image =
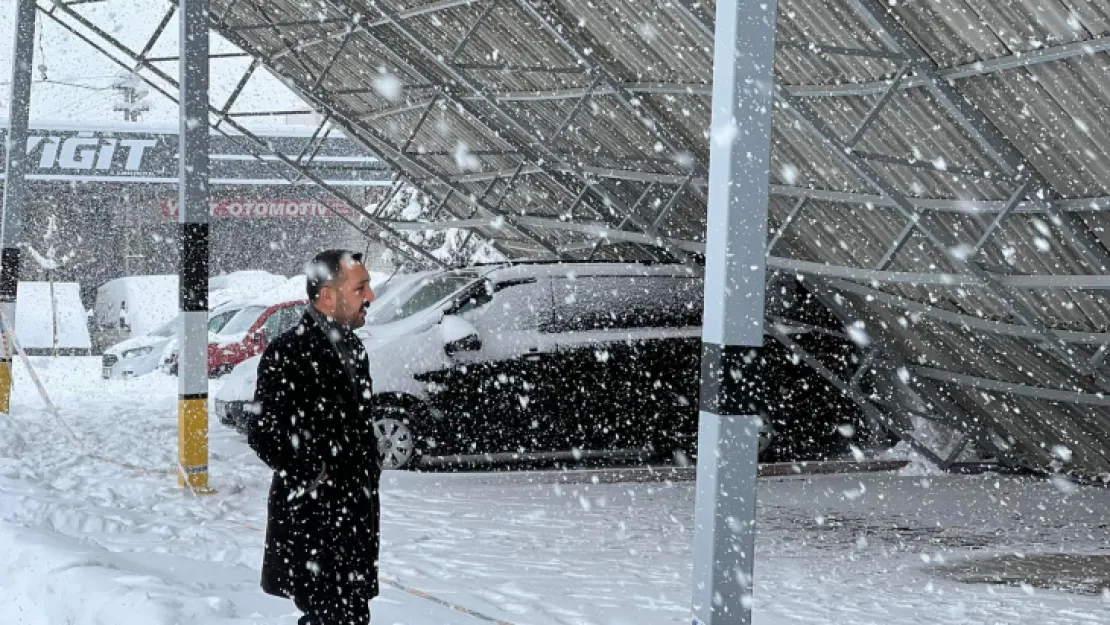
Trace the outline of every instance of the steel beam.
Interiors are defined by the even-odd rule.
[[[1002,224],[1029,192],[1032,187],[1032,179],[1026,176],[1026,179],[1020,182],[1018,188],[1014,191],[1003,210],[997,214],[980,236],[970,252],[969,258],[974,259],[980,254],[983,248],[994,236],[1000,229]]]
[[[450,54],[446,57],[445,62],[449,64],[453,64],[455,59],[463,50],[489,15],[495,10],[501,0],[488,0],[487,5],[471,25],[465,34],[456,44]]]
[[[875,269],[879,271],[884,271],[892,265],[896,256],[901,250],[917,228],[918,219],[915,215],[915,218],[908,221],[896,237],[881,260],[876,264]]]
[[[917,286],[972,287],[986,288],[993,284],[1013,289],[1065,289],[1110,290],[1110,275],[1099,274],[1077,275],[1058,275],[1054,274],[1022,275],[998,274],[987,272],[977,275],[954,273],[936,273],[881,271],[799,260],[794,258],[769,257],[768,266],[778,269],[799,274],[882,284],[901,284]],[[1036,332],[1043,334],[1034,326]]]
[[[805,103],[780,89],[776,95],[788,112],[818,138],[822,139],[839,159],[863,180],[895,202],[898,209],[906,220],[915,219],[916,212],[899,190],[891,184],[869,165],[851,153],[843,143]],[[1087,376],[1090,372],[1087,363],[1082,361],[1051,329],[1046,326],[1029,304],[1007,292],[1004,286],[974,262],[950,256],[953,262],[965,272],[979,279],[985,289],[1006,305],[1010,312],[1023,323],[1031,326],[1043,334],[1051,350],[1066,364],[1079,374]],[[918,225],[918,229],[941,253],[946,253],[952,246],[940,240],[934,233]]]
[[[822,279],[837,291],[854,293],[870,302],[876,302],[892,308],[917,313],[936,320],[961,327],[967,330],[1028,339],[1041,342],[1044,338],[1033,329],[1021,324],[1012,324],[954,312],[928,305],[909,298],[884,292],[855,282],[837,279]],[[1068,343],[1105,346],[1110,345],[1110,333],[1057,330],[1060,337]]]
[[[910,67],[908,63],[903,63],[900,67],[891,81],[889,86],[865,117],[853,135],[845,141],[846,145],[851,148],[858,144],[871,125],[875,121],[897,91],[909,71]]]
[[[824,56],[849,56],[867,58],[891,60],[903,60],[899,54],[880,49],[858,48],[853,48],[802,41],[784,41],[780,43],[780,48],[785,48],[803,50],[820,54]]]
[[[1102,393],[1090,393],[1034,386],[995,380],[978,376],[966,375],[944,370],[921,366],[913,366],[910,371],[915,375],[945,383],[950,383],[987,391],[1028,397],[1047,401],[1104,407],[1110,407],[1110,397]]]
[[[152,35],[148,38],[147,42],[139,54],[139,58],[147,59],[149,54],[157,43],[163,33],[176,12],[177,8],[176,4],[171,4],[156,27]]]
[[[896,208],[895,201],[878,194],[849,192],[782,185],[772,185],[771,190],[773,196],[799,198],[888,209]],[[906,198],[907,202],[918,211],[975,215],[997,214],[1007,209],[1008,200],[978,200]],[[1053,200],[1050,208],[1047,202],[1021,202],[1009,212],[1015,214],[1050,214],[1050,209],[1058,213],[1096,213],[1110,211],[1110,196]],[[705,180],[694,178],[694,184],[705,184]],[[672,184],[678,184],[676,176],[667,180]]]
[[[782,238],[785,232],[801,213],[808,200],[805,196],[798,199],[792,208],[784,219],[776,229],[773,236],[767,245],[767,253],[769,256]]]
[[[945,164],[939,167],[935,162],[876,153],[860,150],[852,150],[853,154],[864,159],[890,165],[926,170],[931,172],[945,174],[954,174],[987,179],[997,178],[997,175],[991,172],[958,165]]]

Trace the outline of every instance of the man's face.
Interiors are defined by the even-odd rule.
[[[360,263],[351,261],[343,263],[343,270],[339,277],[323,288],[331,293],[325,294],[325,298],[333,301],[332,311],[326,311],[338,324],[352,330],[362,327],[365,323],[366,310],[370,303],[374,301],[375,297],[370,285],[369,274],[365,266]]]

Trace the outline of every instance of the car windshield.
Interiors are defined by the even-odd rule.
[[[234,316],[239,310],[229,310],[214,315],[210,317],[208,328],[209,332],[215,333],[219,333]]]
[[[150,333],[151,336],[164,338],[172,336],[176,333],[178,324],[180,317],[175,317],[174,319],[151,332]]]
[[[386,303],[367,322],[372,325],[388,323],[409,317],[434,305],[455,293],[478,278],[478,274],[474,272],[452,272],[439,275],[417,283],[409,291]]]
[[[230,319],[220,332],[220,334],[227,335],[245,334],[268,308],[260,306],[251,306],[243,309]]]

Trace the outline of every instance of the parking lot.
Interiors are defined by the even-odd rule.
[[[1002,584],[967,583],[967,564],[999,556],[1014,558],[1062,552],[1098,557],[1110,542],[1103,511],[1110,502],[1108,491],[1011,476],[920,476],[879,473],[764,478],[760,484],[755,616],[760,624],[920,622],[924,624],[1105,622],[1110,606],[1100,589],[1074,578],[1075,566],[1040,566],[1036,580],[1016,569]],[[375,614],[389,623],[615,624],[688,622],[694,485],[671,466],[565,471],[388,472],[383,482],[383,596],[373,602]],[[41,567],[41,579],[26,589],[68,583],[77,590],[59,600],[79,615],[95,591],[154,615],[150,623],[170,622],[170,615],[207,623],[288,623],[297,620],[289,604],[257,593],[269,473],[236,433],[215,423],[212,433],[213,496],[197,498],[177,488],[166,474],[144,473],[79,455],[19,367],[15,416],[4,421],[0,518],[25,530],[2,546],[10,562],[42,561],[60,543],[66,555],[59,564]],[[125,381],[102,381],[96,358],[35,358],[35,364],[63,416],[81,440],[113,460],[168,472],[175,461],[175,378],[161,374]],[[76,587],[64,576],[91,575]]]

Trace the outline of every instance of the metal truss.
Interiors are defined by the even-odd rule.
[[[1088,363],[1046,326],[1029,304],[1014,294],[971,259],[951,256],[947,251],[953,247],[952,242],[946,242],[920,223],[920,214],[905,200],[905,196],[879,172],[852,151],[817,115],[804,101],[788,94],[783,88],[776,90],[776,98],[786,112],[790,114],[814,136],[820,138],[837,158],[867,183],[893,201],[904,218],[937,249],[946,256],[965,274],[977,280],[980,287],[1002,302],[1013,316],[1042,335],[1046,343],[1062,362],[1077,373],[1086,376],[1092,372]]]
[[[851,293],[864,298],[870,302],[877,302],[889,307],[915,313],[970,330],[1039,341],[1042,337],[1039,333],[1025,325],[1006,323],[953,312],[924,304],[915,300],[877,290],[851,281],[825,278],[821,280],[837,291]],[[1110,345],[1110,333],[1102,332],[1086,332],[1058,330],[1059,337],[1070,343],[1093,345],[1100,345],[1100,363],[1107,353],[1102,348]]]
[[[308,180],[312,185],[333,197],[380,228],[382,232],[393,238],[381,237],[382,242],[390,249],[421,264],[444,266],[442,262],[422,248],[411,243],[341,190],[318,177],[310,168],[311,161],[299,156],[296,160],[273,149],[265,139],[254,134],[235,120],[226,110],[210,105],[210,114],[235,132],[228,132],[216,125],[212,126],[293,185]],[[136,53],[72,9],[69,5],[58,3],[47,9],[40,6],[39,12],[119,66],[135,73],[152,88],[172,102],[180,101],[175,92],[178,84],[173,77],[153,65],[151,61]],[[133,63],[125,62],[114,55],[100,43],[59,17],[55,12],[62,12]],[[151,40],[144,47],[145,51],[151,49],[164,30],[165,24],[172,15],[172,9],[157,28]],[[146,70],[169,85],[169,89],[139,72]],[[229,109],[243,89],[237,88],[224,108]],[[361,231],[362,227],[343,215],[336,215]],[[298,175],[292,176],[274,162],[273,158]]]
[[[772,324],[768,330],[771,335],[822,377],[858,405],[868,420],[881,426],[894,433],[909,444],[912,448],[938,467],[947,468],[951,464],[947,458],[943,458],[916,439],[913,434],[884,412],[878,409],[866,395],[858,388],[858,378],[847,382],[827,367],[816,357],[795,341],[789,334],[789,329],[781,327],[777,324]],[[859,370],[868,364],[864,363]]]
[[[417,163],[407,151],[427,115],[422,117],[403,145],[398,146],[362,125],[350,123],[359,116],[343,110],[322,90],[322,79],[338,59],[340,54],[333,54],[328,65],[316,71],[289,41],[285,41],[285,50],[297,63],[307,76],[313,77],[313,84],[310,88],[285,81],[286,85],[307,101],[312,102],[343,126],[354,138],[366,141],[371,149],[406,172],[409,183],[431,197],[436,196],[430,185],[446,187],[450,195],[456,194],[461,198],[472,197],[469,192]],[[498,210],[483,202],[472,198],[476,208],[501,218],[499,223],[512,227],[549,254],[559,258],[563,255],[546,240],[517,223],[513,215]],[[225,26],[223,35],[241,48],[252,51],[269,67],[276,55],[255,49],[251,42],[240,35],[237,30]],[[516,181],[518,174],[514,172],[504,176],[494,177],[495,184],[500,178],[510,178],[509,185],[502,195],[507,195]],[[343,33],[367,32],[366,28],[357,28],[355,20],[349,20]],[[490,240],[496,249],[505,244],[505,239]],[[259,7],[253,8],[261,14],[264,21],[272,21]],[[425,109],[429,114],[435,101]],[[419,12],[412,15],[421,15],[426,12]],[[448,98],[440,93],[437,97]],[[280,71],[274,74],[281,77]],[[445,4],[442,8],[451,8]],[[415,170],[418,175],[411,174]]]
[[[242,76],[223,108],[211,107],[210,114],[215,120],[211,127],[237,143],[261,161],[271,161],[275,158],[296,175],[291,176],[282,169],[274,167],[289,183],[315,186],[339,200],[379,229],[378,236],[388,248],[423,265],[445,266],[443,262],[418,245],[405,240],[380,217],[380,212],[372,213],[341,191],[318,178],[311,170],[310,165],[318,150],[324,125],[336,119],[334,114],[328,113],[296,159],[272,151],[265,139],[255,135],[235,120],[237,116],[229,110],[261,63],[256,59]],[[172,90],[176,90],[177,84],[174,78],[123,44],[66,5],[53,5],[48,10],[40,6],[40,12],[120,66],[134,72],[169,100],[178,101]],[[172,5],[150,41],[143,47],[150,50],[177,8]],[[97,38],[98,42],[54,14],[55,10],[63,13]],[[372,236],[370,230],[353,222],[345,216],[337,215],[367,236]],[[130,62],[123,62],[104,47],[111,47]],[[166,84],[168,88],[138,71],[144,70]],[[453,189],[464,197],[468,195],[459,189]],[[233,132],[225,131],[224,126],[229,127]],[[268,110],[267,115],[277,114]],[[550,253],[555,249],[547,246]]]
[[[861,385],[868,374],[875,375],[875,367],[879,366],[880,345],[873,343],[868,345],[863,357],[848,380],[842,378],[822,364],[819,359],[805,351],[779,324],[772,322],[768,333],[803,360],[822,377],[837,388],[855,403],[873,426],[878,426],[891,432],[943,470],[948,470],[963,451],[969,441],[969,435],[964,433],[957,450],[950,454],[943,456],[935,452],[914,436],[913,432],[880,408],[881,400],[866,394]],[[807,287],[812,295],[847,329],[855,320],[840,302],[839,296],[824,283],[807,282]],[[959,420],[952,418],[947,419],[926,407],[919,415],[951,427],[958,421],[965,431],[977,432],[978,428],[971,425],[978,422],[957,406],[946,406],[947,412],[963,418]],[[892,373],[899,367],[907,367],[891,349],[882,364],[887,373]],[[768,258],[778,243],[787,224],[785,219],[768,243],[767,250]],[[772,271],[768,278],[768,292],[780,275],[780,271]],[[796,217],[804,206],[804,199],[794,206],[788,218]],[[901,405],[891,404],[883,407],[897,411],[905,410]],[[901,381],[897,375],[888,375],[886,379]]]
[[[373,136],[365,126],[350,122],[360,116],[347,112],[342,112],[333,100],[319,89],[307,91],[300,85],[290,84],[287,80],[287,85],[306,99],[316,103],[322,108],[331,112],[336,119],[344,121],[348,131],[355,136],[369,139],[370,147],[384,158],[393,162],[406,172],[418,171],[421,175],[408,175],[410,182],[429,195],[434,197],[431,186],[447,187],[463,198],[469,197],[470,193],[455,184],[462,181],[449,180],[435,174],[415,161],[405,150],[411,143],[423,122],[423,119],[411,133],[403,146],[395,146],[382,136]],[[499,223],[507,224],[523,234],[537,245],[555,257],[563,257],[562,253],[543,238],[530,232],[510,213],[493,208],[479,199],[476,203],[477,208],[500,218]],[[233,28],[227,28],[223,34],[244,49],[253,50],[251,42],[238,35]],[[309,76],[315,74],[308,62],[301,58],[295,49],[288,47],[291,55]],[[509,178],[510,184],[503,196],[507,194],[521,174],[515,170],[506,174],[492,177],[494,182],[501,178]],[[440,97],[447,102],[454,98],[441,89]],[[367,34],[381,43],[368,29],[362,29]],[[349,22],[350,27],[359,21],[352,17]],[[265,51],[258,51],[259,55],[266,59]],[[480,117],[471,113],[474,119],[481,121]]]
[[[888,9],[875,0],[849,0],[853,8],[876,33],[886,46],[894,52],[905,56],[907,64],[920,76],[926,79],[924,85],[947,110],[949,114],[973,139],[988,157],[1009,176],[1016,179],[1030,179],[1034,183],[1029,196],[1037,202],[1037,197],[1055,195],[1054,189],[1009,141],[992,126],[981,111],[947,81],[942,79],[935,64],[920,46],[891,15]],[[1058,212],[1047,202],[1046,210],[1054,219],[1055,224],[1089,264],[1101,274],[1110,270],[1110,254],[1082,221],[1069,214]]]
[[[420,53],[420,59],[432,65],[435,71],[446,75],[457,85],[469,90],[494,112],[499,120],[508,124],[508,129],[501,127],[466,100],[445,94],[470,116],[486,125],[492,133],[508,141],[534,165],[546,170],[550,162],[566,168],[580,180],[583,188],[617,212],[619,218],[628,220],[654,239],[655,243],[680,260],[691,262],[686,252],[670,245],[665,237],[621,202],[592,182],[589,175],[576,163],[572,162],[549,147],[546,139],[489,95],[478,82],[468,77],[456,66],[446,62],[424,38],[388,7],[379,5],[374,7],[389,23],[402,40]],[[333,6],[338,2],[354,23],[359,21],[361,8],[346,0],[333,0]],[[393,49],[380,34],[368,27],[366,35],[387,49]],[[573,196],[575,192],[553,175],[550,179]],[[425,78],[431,82],[430,72],[424,71]],[[500,127],[501,132],[493,132]]]

